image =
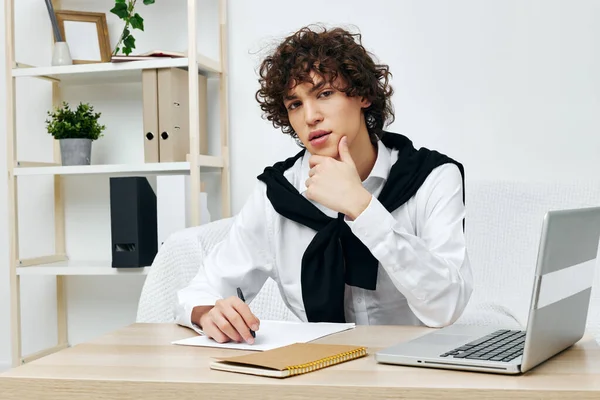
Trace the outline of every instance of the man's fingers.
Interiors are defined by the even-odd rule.
[[[348,164],[354,165],[354,163],[349,150],[347,142],[347,138],[345,135],[340,141],[339,143],[338,150],[341,162],[350,163]]]
[[[216,325],[212,319],[208,318],[207,317],[205,325],[202,330],[208,337],[213,339],[219,343],[225,343],[231,340],[228,336],[223,333]]]
[[[213,316],[213,321],[220,331],[236,342],[240,342],[243,340],[238,332],[232,325],[226,317],[221,313],[215,313]]]
[[[235,303],[234,307],[238,313],[243,319],[246,325],[251,329],[255,331],[259,331],[260,322],[258,318],[253,314],[248,305],[242,302],[243,303]]]
[[[236,331],[242,337],[245,342],[252,344],[254,341],[249,329],[245,321],[242,317],[238,312],[236,308],[232,307],[225,310],[224,315]]]

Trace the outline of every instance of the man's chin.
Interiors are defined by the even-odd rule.
[[[327,148],[324,148],[320,149],[313,149],[310,154],[316,155],[338,159],[339,157],[339,153],[337,149]]]

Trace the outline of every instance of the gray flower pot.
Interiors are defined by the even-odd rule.
[[[72,165],[90,165],[91,157],[91,151],[92,139],[60,139],[61,158],[63,166]]]

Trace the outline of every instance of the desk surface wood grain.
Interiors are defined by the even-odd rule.
[[[586,337],[575,345],[529,372],[518,376],[506,376],[483,373],[407,367],[378,364],[374,359],[374,352],[384,347],[419,336],[427,332],[428,328],[392,326],[359,326],[355,329],[320,339],[322,343],[363,345],[368,347],[369,356],[318,371],[285,379],[277,379],[210,370],[208,365],[212,358],[243,353],[235,350],[171,345],[171,341],[193,336],[194,332],[172,324],[134,324],[89,342],[77,345],[0,374],[0,398],[7,400],[42,399],[46,400],[79,399],[129,400],[188,399],[293,399],[302,398],[323,399],[377,399],[381,398],[446,399],[475,399],[508,398],[533,399],[600,399],[600,347],[594,338]]]

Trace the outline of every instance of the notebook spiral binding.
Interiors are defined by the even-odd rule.
[[[290,376],[302,374],[310,372],[347,361],[362,357],[367,355],[367,349],[364,347],[351,351],[345,352],[334,356],[328,357],[309,363],[285,367],[289,372]]]

